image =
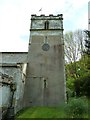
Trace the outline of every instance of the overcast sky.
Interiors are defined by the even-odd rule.
[[[31,14],[36,14],[38,15],[43,14],[47,15],[52,14],[56,15],[59,14],[63,14],[64,20],[64,32],[72,30],[83,29],[87,29],[88,27],[88,0],[0,0],[0,52],[9,52],[13,51],[18,52],[19,51],[25,52],[23,51],[28,51],[28,47],[29,37],[30,31],[29,33],[30,25],[30,20]],[[39,11],[42,7],[42,11],[40,13]]]

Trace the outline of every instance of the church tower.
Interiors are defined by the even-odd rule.
[[[47,16],[43,15],[40,16],[34,15],[31,16],[31,20],[30,35],[29,44],[28,59],[27,72],[27,76],[26,80],[25,89],[24,102],[25,106],[57,106],[65,102],[65,80],[64,61],[64,50],[63,31],[63,16],[64,15],[60,14],[56,16],[52,15]]]

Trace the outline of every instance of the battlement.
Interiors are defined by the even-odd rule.
[[[31,29],[29,30],[35,30],[33,31],[38,30],[40,31],[41,30],[63,30],[63,14],[59,14],[55,16],[56,15],[51,14],[48,16],[44,16],[46,15],[42,14],[39,16],[36,15],[36,14],[32,14],[34,15],[31,15],[31,21],[32,21],[31,25]]]
[[[35,19],[36,20],[50,20],[48,19],[53,20],[60,20],[58,19],[63,20],[63,14],[53,15],[54,14],[49,14],[49,16],[45,16],[45,14],[42,14],[39,16],[35,14],[32,14],[31,16],[31,20]]]

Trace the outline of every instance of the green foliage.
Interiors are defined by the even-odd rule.
[[[83,55],[79,61],[67,64],[66,67],[66,79],[67,77],[66,82],[67,88],[71,90],[74,95],[79,96],[84,96],[82,95],[89,97],[90,95],[89,90],[90,92],[90,70],[88,69],[90,66],[89,64],[90,62],[89,60],[90,60],[87,56],[88,55]],[[88,60],[89,62],[87,62]]]
[[[90,95],[90,91],[89,93],[90,89],[90,74],[86,74],[86,75],[80,77],[74,82],[75,88],[75,90],[77,94],[77,96],[83,96],[83,95],[88,97],[89,99]]]
[[[90,55],[90,31],[86,30],[84,32],[86,33],[87,39],[84,41],[86,42],[85,47],[86,47],[86,51],[85,51],[87,55]]]
[[[90,78],[89,76],[90,72],[90,56],[86,54],[86,52],[87,49],[90,50],[89,47],[90,49],[90,31],[88,31],[86,30],[85,32],[81,30],[80,30],[73,32],[69,32],[64,35],[65,47],[65,57],[67,58],[66,61],[68,61],[66,65],[66,84],[68,89],[70,89],[67,93],[71,93],[69,92],[70,90],[72,94],[73,92],[75,96],[76,95],[78,96],[80,95],[84,95],[88,96],[89,86],[90,82],[89,84]],[[86,49],[85,48],[85,47],[85,39],[87,44]],[[86,35],[87,33],[87,41],[86,39]],[[84,50],[85,52],[83,52]],[[86,34],[85,33],[86,31]]]
[[[72,118],[83,118],[83,117],[85,114],[86,112],[88,115],[88,105],[87,101],[83,98],[77,98],[79,99],[74,98],[72,99],[70,99],[69,102],[65,107],[65,112],[67,116],[67,117]]]
[[[74,83],[76,76],[75,71],[73,65],[74,67],[73,63],[69,63],[71,64],[67,64],[66,67],[66,84],[67,88],[71,90],[73,93],[74,89]]]

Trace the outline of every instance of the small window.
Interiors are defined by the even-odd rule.
[[[49,29],[49,22],[47,20],[45,23],[45,29]]]
[[[44,80],[44,88],[46,88],[46,80]]]

